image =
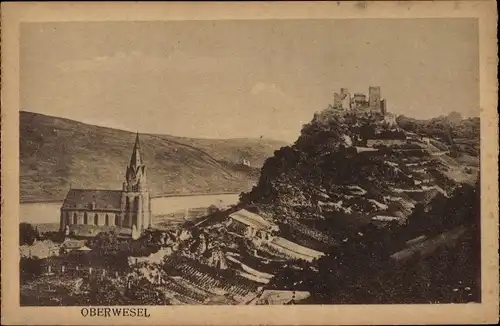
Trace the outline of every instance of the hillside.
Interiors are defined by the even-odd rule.
[[[282,225],[282,229],[297,241],[303,240],[307,245],[318,241],[327,244],[326,239],[342,240],[345,235],[369,223],[387,224],[391,221],[404,223],[418,203],[428,204],[436,195],[447,197],[460,182],[472,184],[477,180],[478,162],[470,159],[471,165],[465,170],[463,160],[465,153],[454,159],[448,155],[446,150],[442,150],[391,123],[378,114],[366,112],[346,113],[328,109],[314,115],[313,121],[304,126],[298,140],[291,146],[283,147],[264,163],[258,185],[249,192],[241,195],[243,204],[252,205]],[[439,146],[444,144],[435,141]],[[321,243],[316,248],[321,249]]]
[[[128,163],[135,138],[134,134],[126,131],[90,125],[71,120],[21,111],[20,116],[20,176],[21,202],[29,201],[62,200],[70,186],[85,188],[120,189],[123,181],[125,168]],[[267,157],[284,144],[278,141],[262,139],[194,139],[165,135],[141,134],[141,151],[148,169],[148,182],[153,196],[172,193],[191,193],[240,192],[249,189],[258,177],[260,168]],[[243,159],[250,160],[251,168],[241,164]]]
[[[393,120],[372,112],[341,112],[328,109],[315,115],[312,121],[303,127],[301,135],[293,145],[282,147],[264,162],[257,185],[250,191],[241,195],[241,202],[227,210],[214,210],[210,215],[185,221],[165,230],[157,229],[148,230],[142,238],[122,245],[114,233],[102,233],[87,244],[92,250],[86,257],[93,268],[119,269],[120,276],[98,279],[96,284],[84,284],[82,288],[106,289],[98,293],[75,292],[72,278],[60,282],[60,274],[55,274],[52,283],[28,270],[30,260],[21,261],[22,276],[28,281],[21,285],[22,302],[49,302],[52,294],[46,287],[65,286],[60,292],[70,294],[60,300],[90,304],[214,304],[276,304],[267,300],[266,293],[277,291],[283,302],[322,304],[413,303],[478,302],[480,298],[480,261],[475,255],[479,250],[480,185],[477,162],[464,153],[451,157],[447,145],[437,140],[433,141],[402,129]],[[149,141],[146,152],[155,157],[148,146],[173,146],[177,152],[183,150],[183,166],[191,168],[195,161],[206,169],[221,170],[220,174],[243,176],[243,172],[236,173],[237,164],[231,158],[234,152],[224,151],[222,143],[204,143],[198,140],[180,140],[167,136],[144,135]],[[270,232],[260,231],[254,236],[241,236],[247,229],[231,222],[230,215],[251,217],[250,211],[258,211],[265,220],[272,220],[280,227]],[[214,147],[210,159],[204,151],[196,150],[195,146]],[[64,256],[50,258],[54,265],[65,263]],[[124,280],[132,280],[127,289]],[[242,147],[233,144],[235,152]],[[262,221],[254,216],[250,221]]]
[[[396,121],[400,127],[410,132],[414,132],[423,135],[440,139],[448,145],[454,145],[461,151],[473,156],[479,156],[480,142],[480,118],[478,117],[463,119],[459,113],[455,112],[451,112],[448,116],[441,116],[427,120],[419,120],[404,116],[399,116]]]

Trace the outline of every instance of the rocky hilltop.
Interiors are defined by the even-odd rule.
[[[448,197],[459,183],[466,182],[473,184],[477,180],[478,158],[462,153],[454,158],[450,157],[448,146],[438,139],[404,130],[396,124],[396,119],[373,112],[352,112],[338,111],[330,108],[314,115],[312,121],[303,127],[301,135],[293,145],[282,148],[264,163],[258,184],[250,191],[241,196],[242,203],[255,206],[261,213],[266,214],[282,225],[296,240],[302,238],[310,247],[315,243],[318,248],[323,248],[330,238],[339,239],[345,232],[373,222],[381,224],[394,223],[404,224],[417,204],[426,204],[436,196]]]

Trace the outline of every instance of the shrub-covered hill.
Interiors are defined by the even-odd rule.
[[[33,201],[62,200],[69,187],[115,189],[121,189],[126,166],[129,160],[136,136],[131,132],[85,124],[72,120],[21,111],[20,116],[20,175],[21,201]],[[141,152],[148,169],[148,183],[153,195],[173,193],[189,193],[240,192],[248,189],[258,180],[259,170],[265,159],[284,143],[277,141],[262,139],[197,139],[151,134],[140,134]],[[244,158],[250,162],[250,167],[241,164]]]
[[[446,116],[441,116],[427,120],[419,120],[404,116],[399,116],[396,121],[402,128],[408,131],[440,139],[448,145],[454,145],[459,151],[467,153],[472,156],[478,157],[480,148],[480,117],[475,117],[464,119],[458,112],[453,112]]]
[[[397,123],[406,130],[425,134],[441,138],[448,141],[449,136],[448,131],[451,126],[451,135],[455,138],[478,139],[480,136],[480,117],[475,117],[464,119],[462,117],[459,113],[453,112],[446,116],[441,116],[427,120],[420,120],[404,116],[399,116],[397,119]]]
[[[258,184],[248,193],[242,194],[241,200],[244,204],[253,205],[282,224],[287,225],[295,238],[298,232],[320,240],[347,229],[352,230],[371,221],[374,217],[383,219],[388,217],[402,221],[411,213],[416,203],[429,202],[437,193],[448,194],[457,184],[451,177],[450,170],[459,169],[457,164],[451,167],[453,159],[448,157],[446,161],[431,153],[431,146],[422,141],[407,142],[405,132],[396,125],[387,122],[381,115],[370,112],[359,112],[345,113],[327,109],[315,115],[311,122],[304,126],[298,139],[292,146],[283,147],[264,163]],[[379,145],[373,145],[374,139],[378,139]],[[470,179],[475,181],[475,176],[471,175]]]

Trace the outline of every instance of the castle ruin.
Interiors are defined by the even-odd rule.
[[[378,112],[384,115],[387,113],[387,104],[386,100],[381,97],[381,90],[380,86],[370,86],[369,89],[368,97],[362,93],[355,93],[351,96],[347,88],[341,88],[340,93],[334,92],[334,102],[333,107],[338,110],[362,110],[373,111]]]

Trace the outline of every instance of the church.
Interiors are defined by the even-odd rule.
[[[60,209],[60,231],[81,236],[94,236],[103,231],[115,229],[121,234],[128,235],[133,238],[138,238],[142,231],[152,226],[151,205],[151,200],[147,185],[146,167],[142,159],[140,152],[139,134],[137,132],[135,143],[129,164],[126,168],[125,179],[121,190],[79,189],[70,189]]]

